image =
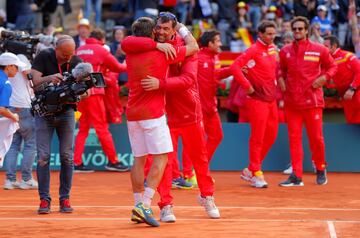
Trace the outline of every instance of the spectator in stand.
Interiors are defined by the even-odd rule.
[[[321,44],[323,44],[324,40],[322,36],[321,35],[320,28],[320,24],[317,22],[314,23],[310,26],[309,39],[313,42]]]
[[[175,14],[175,9],[177,2],[177,0],[159,0],[159,5],[158,10],[161,12],[170,12],[174,14]]]
[[[179,14],[179,22],[180,22],[185,25],[186,25],[189,15],[191,7],[191,1],[193,0],[179,0],[178,2],[177,0],[176,11],[178,16]]]
[[[356,6],[354,0],[348,2],[350,3],[349,8],[349,14],[351,27],[352,35],[352,42],[354,46],[356,56],[360,59],[360,36],[359,25],[358,25],[360,18],[360,12],[357,12],[356,14]]]
[[[252,26],[251,32],[253,33],[257,32],[257,28],[262,16],[262,13],[266,12],[267,8],[263,6],[265,6],[265,1],[263,0],[255,0],[251,1],[247,1],[247,5],[249,5],[249,8],[248,15],[250,19]],[[255,34],[254,36],[256,37]]]
[[[132,12],[134,16],[134,19],[138,19],[140,17],[149,17],[153,18],[157,16],[159,12],[158,9],[158,0],[129,0],[129,4],[130,12]]]
[[[337,0],[338,6],[339,4],[339,9],[337,17],[338,25],[338,37],[340,45],[340,47],[344,47],[345,46],[346,38],[349,32],[349,22],[350,18],[348,18],[349,4],[349,0]]]
[[[249,140],[249,166],[242,171],[241,178],[251,183],[251,186],[258,188],[267,188],[268,184],[265,180],[261,169],[262,163],[277,137],[278,125],[278,115],[276,101],[276,80],[277,54],[275,45],[273,43],[276,33],[276,26],[274,22],[270,21],[263,21],[259,26],[258,31],[259,37],[257,42],[236,59],[231,68],[234,75],[234,79],[238,81],[242,89],[246,92],[247,96],[245,104],[249,115],[251,130],[251,134]]]
[[[79,131],[75,139],[74,158],[74,170],[77,172],[93,172],[83,164],[82,159],[86,139],[91,126],[94,128],[99,139],[102,147],[109,161],[105,168],[110,171],[117,171],[121,172],[130,170],[127,166],[125,166],[118,159],[113,140],[108,128],[108,124],[106,120],[106,115],[104,101],[105,88],[93,88],[89,90],[89,97],[81,100],[78,105],[79,110],[82,114],[79,120]],[[103,47],[105,40],[105,32],[99,29],[95,29],[86,41],[86,44],[77,49],[76,54],[85,62],[91,63],[94,69],[101,71],[108,70],[120,73],[126,70],[126,66],[119,63],[113,55]]]
[[[278,8],[282,18],[284,21],[288,21],[292,18],[293,14],[293,1],[291,0],[278,0],[276,6]]]
[[[327,17],[327,12],[328,10],[326,6],[324,5],[319,5],[317,8],[317,16],[314,17],[311,22],[311,25],[318,23],[320,24],[320,30],[321,36],[330,35],[331,35],[332,29],[331,22]]]
[[[338,67],[337,73],[333,76],[332,80],[337,90],[339,96],[343,99],[342,101],[343,103],[345,116],[347,123],[360,123],[360,95],[357,91],[360,85],[360,62],[353,53],[343,50],[339,48],[339,43],[338,39],[334,36],[326,36],[325,39],[324,45],[328,48],[336,63]]]
[[[85,43],[86,39],[89,38],[90,34],[90,23],[88,19],[82,18],[84,19],[80,19],[78,24],[77,27],[78,35],[75,36],[74,39],[76,45],[76,49],[81,46],[86,44]]]
[[[18,73],[14,76],[9,78],[12,89],[12,93],[10,99],[10,110],[19,115],[19,125],[20,127],[13,136],[13,140],[9,150],[5,158],[6,178],[4,186],[4,189],[11,189],[19,187],[21,189],[37,189],[38,185],[37,181],[34,180],[32,176],[32,169],[36,154],[35,125],[35,120],[30,111],[31,105],[31,97],[34,95],[26,75],[30,73],[31,65],[28,59],[23,55],[18,55],[18,59],[26,65],[24,67],[20,67]],[[23,157],[21,161],[21,169],[22,179],[20,183],[16,182],[16,171],[19,152],[22,151]],[[23,150],[21,148],[23,142]]]
[[[30,33],[32,33],[35,27],[35,12],[38,8],[38,7],[34,2],[33,0],[20,0],[16,1],[16,9],[17,15],[15,25],[15,29],[18,30],[26,31]]]
[[[102,0],[85,0],[84,14],[84,18],[89,19],[90,19],[92,11],[96,12],[95,13],[95,23],[97,27],[99,27],[101,22],[102,3]]]
[[[66,25],[65,23],[67,15],[71,13],[72,11],[71,7],[70,0],[56,0],[54,1],[58,3],[57,4],[55,12],[52,14],[51,15],[51,24],[52,24],[56,27],[61,27],[64,29],[66,29]]]
[[[125,59],[125,54],[121,49],[121,43],[127,34],[127,31],[125,27],[123,26],[115,26],[113,30],[113,35],[112,33],[113,39],[113,40],[110,44],[110,50],[111,54],[115,56],[120,63],[123,63]]]
[[[244,2],[240,2],[237,4],[238,14],[236,20],[233,24],[232,26],[233,32],[233,40],[230,45],[230,50],[234,52],[242,52],[246,50],[250,45],[249,43],[245,44],[246,40],[250,40],[248,39],[244,39],[244,37],[248,37],[247,38],[251,37],[251,36],[250,32],[252,28],[252,24],[247,13],[248,9],[248,5]]]
[[[302,141],[303,126],[305,123],[312,155],[312,160],[315,161],[317,172],[316,184],[323,185],[327,184],[325,154],[325,146],[322,125],[322,117],[324,102],[322,87],[326,81],[335,75],[337,67],[327,48],[322,45],[311,42],[308,38],[309,21],[303,17],[295,17],[291,23],[294,36],[294,42],[282,48],[280,52],[280,64],[282,75],[285,81],[285,92],[284,96],[286,120],[287,120],[291,159],[293,172],[286,181],[280,183],[280,186],[303,186],[302,178],[303,168],[303,159],[304,155]]]
[[[110,50],[113,56],[114,55],[120,63],[124,63],[125,59],[125,54],[122,50],[121,47],[121,43],[127,34],[127,29],[123,26],[115,26],[113,32],[113,40],[110,44]],[[126,72],[119,74],[118,79],[118,83],[121,85],[125,84],[128,80],[128,76]]]
[[[315,16],[316,12],[315,11],[316,4],[316,0],[295,0],[294,3],[294,16],[301,16],[305,17],[310,20],[311,19]]]
[[[231,35],[227,34],[231,26],[235,24],[236,20],[236,9],[237,1],[235,0],[224,0],[219,4],[218,19],[217,28],[220,32],[221,36],[221,40],[225,45],[229,45],[230,41]]]

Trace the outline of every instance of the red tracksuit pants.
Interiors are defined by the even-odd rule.
[[[207,154],[205,137],[204,136],[204,128],[202,123],[197,123],[192,125],[184,127],[176,128],[170,128],[174,152],[169,153],[168,158],[168,163],[165,169],[163,177],[158,187],[158,191],[160,195],[160,201],[158,204],[160,208],[172,204],[173,199],[170,193],[172,185],[173,174],[172,171],[172,167],[176,161],[178,161],[177,155],[178,145],[178,141],[181,136],[183,147],[191,159],[197,178],[198,185],[200,192],[202,196],[212,196],[214,192],[214,184],[211,176],[210,175],[209,163]]]
[[[344,100],[343,101],[344,112],[347,124],[348,123],[360,123],[360,106],[354,99],[350,101]]]
[[[278,131],[278,114],[276,101],[271,102],[267,102],[250,98],[246,101],[246,109],[249,116],[249,120],[251,131],[249,142],[249,152],[250,162],[248,168],[253,174],[258,171],[261,171],[261,166],[263,161],[271,147],[274,143],[276,139]]]
[[[106,115],[104,102],[103,95],[93,95],[89,97],[80,101],[78,105],[78,110],[82,113],[79,122],[79,130],[75,140],[74,157],[74,164],[78,165],[82,164],[82,156],[84,149],[85,143],[91,126],[94,128],[105,153],[111,163],[117,163],[116,152],[114,144],[113,139],[108,129],[108,124],[106,120]]]
[[[325,148],[322,125],[323,113],[323,108],[315,108],[299,110],[294,110],[286,108],[285,111],[287,122],[290,147],[291,162],[292,164],[293,170],[296,176],[301,178],[303,171],[303,159],[304,155],[302,141],[302,132],[303,124],[305,124],[306,131],[308,136],[310,148],[312,156],[311,159],[315,162],[316,169],[321,170],[325,170]]]
[[[206,145],[208,156],[209,164],[217,148],[221,142],[223,138],[223,133],[222,126],[219,114],[217,112],[211,115],[204,113],[203,120],[206,138]],[[189,154],[184,148],[183,153],[183,174],[185,178],[189,178],[193,176],[191,158],[189,158]],[[180,176],[179,161],[173,164],[173,179],[177,178]]]

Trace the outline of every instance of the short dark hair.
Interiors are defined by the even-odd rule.
[[[272,28],[276,29],[276,25],[275,22],[267,20],[263,20],[265,21],[261,21],[258,27],[258,32],[265,33],[266,29],[268,28]]]
[[[152,19],[148,17],[139,17],[132,25],[132,29],[133,35],[141,37],[152,37],[153,30],[155,26],[155,21]]]
[[[337,37],[333,35],[328,35],[330,36],[326,36],[325,35],[324,40],[328,40],[330,41],[330,45],[333,46],[336,44],[336,47],[339,47],[340,45],[339,41]]]
[[[177,19],[175,15],[170,12],[160,12],[158,16],[157,21],[160,21],[162,23],[166,23],[171,21],[172,23],[172,27],[175,28],[177,24]]]
[[[106,38],[106,34],[105,31],[101,30],[103,29],[98,28],[94,29],[90,34],[90,37],[93,38],[97,39],[98,40],[102,40]]]
[[[291,20],[291,28],[293,28],[293,25],[297,22],[303,22],[305,26],[305,29],[308,30],[310,25],[309,20],[306,18],[302,16],[297,16]]]
[[[215,36],[220,35],[220,32],[216,30],[208,30],[210,31],[206,31],[201,35],[200,42],[201,46],[206,47],[209,45],[209,42],[214,42],[215,38]]]

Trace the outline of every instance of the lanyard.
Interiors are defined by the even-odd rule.
[[[58,69],[60,74],[63,75],[63,72],[60,64],[58,64]],[[69,62],[66,62],[67,66],[66,72],[67,71],[68,73],[69,69]]]

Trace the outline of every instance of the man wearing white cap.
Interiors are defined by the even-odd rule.
[[[320,27],[320,31],[322,36],[329,35],[331,35],[332,28],[331,23],[331,21],[326,17],[327,13],[327,7],[324,5],[319,5],[317,8],[317,16],[316,16],[312,19],[311,24],[312,25],[316,23],[319,23]]]
[[[21,62],[15,54],[9,53],[4,53],[0,55],[0,167],[2,167],[4,156],[9,148],[13,137],[13,133],[17,130],[18,126],[17,122],[19,121],[19,115],[10,111],[9,109],[10,103],[9,103],[12,90],[8,77],[14,77],[18,71],[18,67],[23,67],[26,65]]]
[[[32,178],[32,167],[35,159],[36,153],[35,126],[35,122],[34,118],[31,114],[30,107],[31,109],[31,97],[33,92],[29,84],[29,80],[26,78],[26,74],[30,73],[31,65],[28,59],[23,55],[18,55],[18,57],[25,65],[24,67],[20,67],[18,73],[13,77],[8,77],[12,88],[12,93],[10,99],[10,110],[13,112],[18,114],[20,119],[19,124],[20,127],[13,136],[13,140],[9,150],[5,158],[6,178],[4,186],[4,189],[12,189],[16,188],[25,189],[37,189],[38,183]],[[22,151],[23,157],[21,161],[21,167],[22,179],[19,184],[16,180],[16,171],[19,151]],[[24,144],[23,150],[20,149],[23,142]]]
[[[91,30],[90,32],[90,28],[91,29],[89,20],[85,18],[81,19],[80,19],[77,26],[78,35],[74,36],[74,40],[76,45],[76,49],[81,46],[86,44],[85,43],[86,39],[89,38]]]

